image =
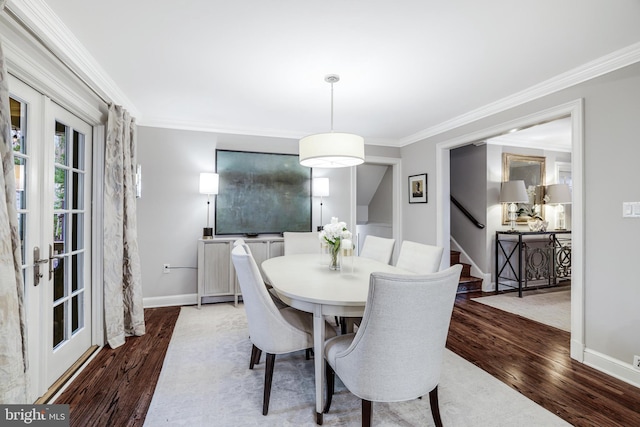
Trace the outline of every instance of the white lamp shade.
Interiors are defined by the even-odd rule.
[[[511,181],[503,182],[501,187],[500,198],[500,202],[505,203],[525,203],[529,202],[529,198],[524,181],[522,180],[515,180]]]
[[[547,203],[550,204],[566,204],[571,203],[571,194],[569,186],[566,184],[553,184],[546,187],[546,194],[549,199]]]
[[[360,136],[348,133],[341,133],[331,132],[306,136],[299,141],[299,158],[300,164],[307,167],[330,168],[346,167],[355,166],[364,163],[364,139]]]
[[[312,192],[313,196],[318,197],[325,197],[329,196],[329,178],[323,177],[321,178],[314,178],[312,182]]]
[[[200,179],[199,192],[203,194],[213,195],[218,193],[219,175],[215,173],[200,173]]]

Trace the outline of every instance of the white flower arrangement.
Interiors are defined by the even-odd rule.
[[[324,225],[323,230],[319,234],[319,238],[322,242],[339,249],[342,240],[350,240],[352,237],[352,233],[348,230],[345,222],[339,222],[337,217],[331,217],[331,223]]]
[[[332,270],[341,270],[339,256],[341,249],[348,249],[349,251],[353,249],[352,237],[352,233],[348,230],[345,222],[339,222],[337,217],[332,217],[330,224],[326,224],[318,235],[322,244],[327,246],[330,256],[329,268]]]
[[[535,203],[536,201],[536,186],[530,185],[527,189],[527,193],[529,197],[530,204],[524,205],[518,210],[517,215],[520,216],[528,216],[534,219],[542,219],[540,212],[541,206]],[[549,195],[545,195],[542,200],[543,204],[548,202],[550,200]]]

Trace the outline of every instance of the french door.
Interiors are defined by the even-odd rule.
[[[14,162],[17,192],[19,230],[22,246],[24,280],[31,390],[29,398],[34,400],[45,392],[92,345],[91,302],[91,165],[92,127],[14,77],[9,79]]]

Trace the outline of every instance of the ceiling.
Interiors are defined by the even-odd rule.
[[[571,117],[567,117],[544,123],[522,129],[515,129],[506,134],[491,138],[486,140],[486,144],[503,145],[517,147],[534,147],[538,149],[565,152],[571,152],[572,146]]]
[[[510,0],[416,0],[412,1],[348,0],[301,1],[297,0],[253,0],[231,1],[209,0],[42,0],[63,22],[60,32],[68,28],[125,96],[114,100],[128,108],[142,125],[253,135],[297,138],[330,130],[330,86],[323,78],[330,73],[340,74],[341,81],[334,85],[334,130],[364,135],[366,143],[403,146],[477,112],[557,78],[584,69],[605,56],[640,42],[640,2],[636,0],[538,0],[529,3]]]

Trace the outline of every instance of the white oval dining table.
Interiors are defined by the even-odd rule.
[[[325,316],[352,317],[359,317],[363,315],[368,294],[370,275],[374,272],[383,272],[403,274],[410,274],[410,272],[373,260],[356,256],[343,258],[342,269],[338,271],[330,270],[328,264],[328,256],[323,257],[319,254],[299,254],[270,258],[261,264],[267,283],[271,285],[281,300],[292,307],[313,314],[316,411],[316,423],[322,425],[324,402],[324,370]]]

